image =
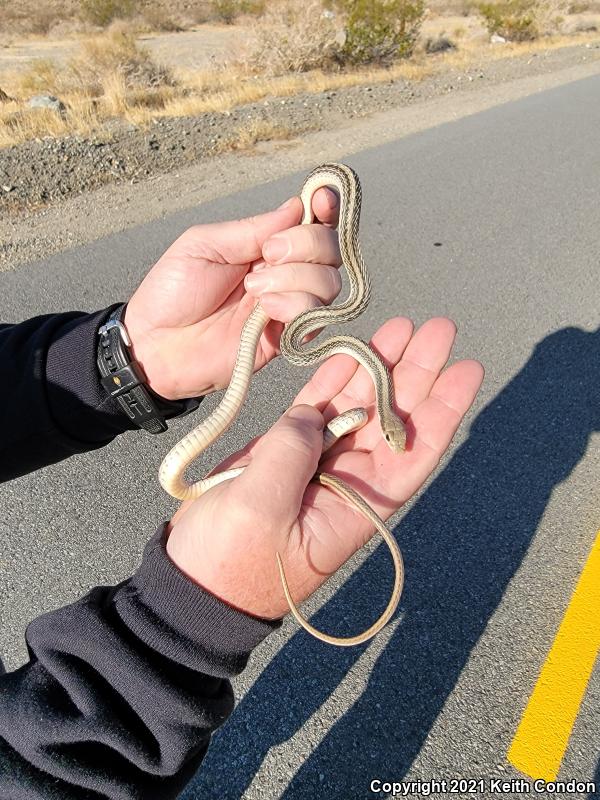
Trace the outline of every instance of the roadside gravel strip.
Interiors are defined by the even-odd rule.
[[[586,76],[600,70],[600,41],[494,61],[461,71],[455,69],[419,82],[398,81],[284,98],[273,97],[223,113],[209,113],[193,118],[161,119],[145,131],[116,124],[111,139],[74,137],[34,141],[0,151],[0,269],[6,269],[96,237],[214,197],[303,167],[314,159],[334,158],[379,143],[383,138],[397,137],[548,87]],[[278,141],[256,145],[250,152],[257,157],[255,166],[247,154],[231,153],[247,131],[263,126],[282,133]],[[219,177],[219,192],[208,190],[202,195],[190,191],[189,170],[195,170],[195,187],[204,176],[209,184]],[[270,160],[277,156],[267,171],[259,163],[261,154]],[[411,116],[424,116],[418,111],[428,109],[428,118],[411,123]],[[103,219],[89,220],[99,205],[103,210]],[[168,187],[176,196],[168,200],[163,188]],[[338,146],[327,146],[334,134]],[[119,204],[128,210],[119,213]]]

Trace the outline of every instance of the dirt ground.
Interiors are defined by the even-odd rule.
[[[0,214],[0,270],[13,269],[21,264],[208,201],[232,191],[244,189],[329,160],[340,160],[355,152],[540,91],[600,73],[600,41],[594,45],[589,44],[541,53],[534,57],[506,59],[468,73],[456,72],[445,79],[422,83],[417,91],[409,86],[391,87],[374,102],[371,87],[356,87],[351,94],[336,93],[340,107],[333,106],[334,99],[323,95],[311,96],[321,110],[331,105],[329,115],[322,115],[322,131],[312,132],[300,124],[292,140],[259,142],[248,151],[223,153],[186,161],[185,152],[162,148],[165,158],[161,169],[136,179],[123,180],[56,201],[42,209]],[[279,113],[300,115],[299,120],[310,117],[312,110],[306,99],[300,98],[297,105],[279,105]],[[33,170],[38,182],[48,165],[45,160],[43,169]],[[241,110],[238,120],[243,125],[250,109]],[[168,142],[181,141],[174,130],[170,132]]]
[[[157,60],[170,66],[194,69],[207,67],[216,62],[221,63],[235,55],[248,39],[249,31],[244,26],[204,25],[193,30],[172,33],[146,34],[138,37],[139,42],[148,49]],[[79,40],[75,38],[51,39],[36,37],[0,46],[0,86],[2,72],[24,69],[37,59],[48,59],[59,64],[64,64],[75,54],[79,46]]]

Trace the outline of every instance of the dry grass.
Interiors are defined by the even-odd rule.
[[[49,61],[37,61],[24,73],[0,76],[0,86],[13,100],[0,100],[0,148],[45,136],[108,134],[110,119],[123,119],[135,125],[144,126],[161,117],[195,116],[207,112],[225,112],[237,106],[260,101],[268,97],[287,97],[303,92],[321,92],[396,80],[416,82],[451,69],[464,70],[477,63],[513,57],[597,40],[597,33],[548,37],[530,42],[495,46],[465,33],[461,34],[460,49],[431,56],[421,52],[388,68],[367,68],[328,72],[318,69],[302,72],[310,63],[298,65],[295,72],[289,63],[285,74],[267,74],[272,70],[259,71],[252,59],[243,60],[235,65],[207,70],[168,70],[158,64],[136,42],[128,28],[117,26],[101,35],[82,42],[78,54],[63,68]],[[32,94],[56,94],[65,104],[67,111],[63,114],[26,107],[26,100]],[[265,138],[286,138],[287,130],[256,122],[256,128],[244,134],[250,144]]]
[[[50,136],[55,137],[60,137],[76,133],[84,136],[88,136],[97,131],[99,126],[98,116],[90,104],[81,103],[74,109],[69,109],[63,117],[52,111],[42,109],[30,110],[23,109],[19,103],[13,102],[2,106],[0,113],[0,147],[6,147],[26,141]]]
[[[451,69],[465,70],[484,59],[493,61],[574,45],[573,36],[555,36],[528,43],[508,43],[500,47],[476,42],[466,43],[458,50],[440,54],[433,58],[420,53],[411,59],[397,64],[390,68],[373,68],[334,73],[329,73],[318,70],[281,76],[249,76],[234,70],[223,70],[177,73],[179,85],[186,88],[185,93],[175,91],[170,98],[165,98],[164,104],[150,113],[142,107],[128,109],[128,118],[137,124],[143,124],[160,117],[194,116],[210,112],[223,113],[241,105],[257,102],[269,97],[288,97],[303,93],[318,93],[362,85],[374,85],[395,80],[418,82]],[[577,36],[577,43],[596,40],[597,36],[591,34]]]
[[[17,91],[22,95],[48,92],[63,95],[78,94],[97,97],[103,95],[106,78],[117,72],[122,78],[126,87],[151,89],[173,85],[174,79],[170,71],[155,62],[144,48],[139,46],[134,37],[127,29],[116,27],[106,33],[83,41],[76,56],[70,60],[66,66],[60,66],[48,59],[37,59],[16,78]]]
[[[85,135],[102,130],[104,121],[117,117],[133,122],[136,110],[141,107],[147,111],[159,109],[178,92],[182,91],[170,71],[155,63],[130,35],[117,29],[83,42],[79,54],[65,67],[58,67],[49,60],[38,60],[24,73],[7,76],[6,90],[15,100],[0,104],[0,146],[5,146],[44,136]],[[63,114],[41,109],[29,109],[24,100],[34,94],[51,94],[59,96],[67,108]]]
[[[236,140],[232,143],[224,142],[222,146],[222,150],[246,150],[250,149],[259,142],[276,140],[281,141],[292,139],[295,133],[293,126],[286,126],[281,123],[276,123],[266,120],[252,120],[239,131]]]
[[[434,73],[434,66],[422,59],[401,63],[389,69],[367,69],[341,73],[327,73],[320,70],[314,70],[310,72],[268,77],[252,77],[233,71],[222,71],[181,74],[181,83],[191,90],[186,95],[173,97],[154,116],[193,116],[208,112],[224,112],[238,106],[259,101],[268,97],[289,97],[303,92],[316,93],[360,85],[365,85],[400,79],[411,81],[420,81]]]

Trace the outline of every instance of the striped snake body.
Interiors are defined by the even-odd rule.
[[[387,367],[368,345],[355,337],[340,335],[331,337],[322,343],[306,348],[301,344],[308,334],[331,324],[351,321],[364,312],[370,299],[370,280],[361,255],[358,239],[361,199],[360,183],[354,171],[344,164],[324,164],[310,173],[300,191],[304,210],[302,224],[313,223],[312,198],[319,187],[330,186],[338,190],[340,198],[340,210],[338,230],[341,256],[349,278],[350,290],[348,298],[340,305],[306,310],[286,325],[281,337],[280,349],[283,356],[293,364],[306,366],[318,363],[336,353],[345,353],[356,359],[371,375],[375,386],[377,411],[384,438],[394,453],[403,452],[405,445],[405,429],[402,421],[394,411],[392,381]],[[201,453],[231,426],[245,401],[254,369],[256,353],[260,338],[270,319],[258,303],[248,318],[242,330],[236,360],[229,385],[218,407],[201,423],[172,448],[160,466],[159,479],[167,493],[181,500],[195,499],[219,483],[238,476],[244,468],[232,469],[189,484],[184,477],[185,470]],[[341,646],[359,644],[374,636],[392,616],[399,602],[404,577],[402,557],[396,541],[380,518],[360,496],[339,478],[318,472],[315,479],[355,506],[373,525],[382,536],[391,552],[395,569],[394,587],[385,611],[371,627],[357,636],[342,638],[334,637],[317,630],[303,618],[291,597],[281,558],[277,553],[277,561],[284,592],[292,614],[303,628],[322,641]],[[354,409],[333,419],[324,432],[323,454],[340,437],[364,425],[367,418],[365,409]]]

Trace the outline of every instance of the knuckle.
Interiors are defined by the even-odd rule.
[[[286,266],[288,273],[288,279],[291,290],[301,290],[306,283],[306,279],[300,265],[297,263],[293,263]]]
[[[307,227],[307,233],[306,237],[307,241],[306,258],[307,261],[314,263],[319,261],[322,250],[321,242],[319,232],[319,225],[311,225]]]
[[[328,267],[326,271],[328,276],[330,293],[329,292],[328,299],[332,300],[336,298],[341,291],[342,287],[342,279],[340,274],[338,270],[332,267]]]

